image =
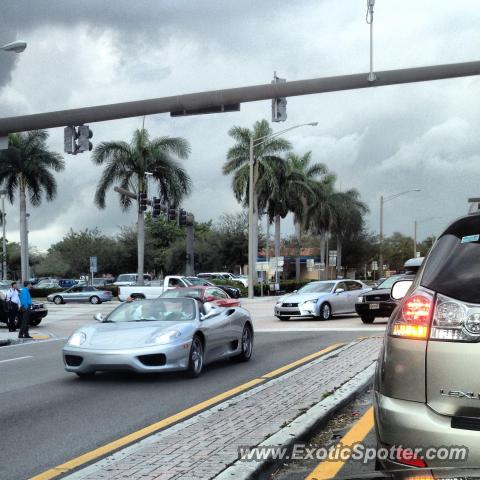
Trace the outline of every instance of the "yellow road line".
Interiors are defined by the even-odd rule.
[[[277,369],[268,373],[263,375],[262,378],[271,378],[276,376],[303,364],[314,359],[324,355],[346,344],[344,343],[340,343],[338,344],[333,344],[326,348],[318,352],[316,352],[284,366]]]
[[[203,410],[266,381],[268,379],[290,370],[315,358],[322,356],[344,344],[334,344],[320,351],[302,358],[285,366],[268,373],[259,378],[256,378],[195,405],[150,425],[86,453],[81,455],[31,478],[30,480],[50,480],[94,460],[111,453],[116,450],[141,439]]]
[[[335,448],[340,445],[343,446],[352,446],[357,443],[363,441],[374,426],[374,422],[373,407],[370,407],[367,411],[351,428],[340,441]],[[344,460],[330,461],[323,461],[307,476],[305,480],[324,480],[333,479],[338,473],[348,460],[349,459]]]

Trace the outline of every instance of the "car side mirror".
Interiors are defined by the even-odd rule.
[[[335,292],[335,293],[340,294],[338,293],[343,293],[345,290],[342,288],[338,288]]]
[[[413,280],[400,280],[396,282],[395,282],[392,288],[391,293],[391,298],[394,300],[400,300],[404,298],[413,283]]]
[[[104,317],[102,313],[96,313],[93,318],[95,318],[93,319],[99,322],[103,322],[104,318]]]
[[[298,290],[294,290],[293,293],[297,293]]]
[[[201,315],[201,317],[200,317],[202,321],[210,318],[214,317],[219,314],[220,310],[218,309],[216,305],[215,305],[211,303],[207,302],[204,304],[204,308],[205,314]]]

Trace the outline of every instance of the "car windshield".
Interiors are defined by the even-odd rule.
[[[172,289],[165,292],[159,297],[164,298],[176,298],[195,297],[202,298],[202,290],[195,288],[180,288],[178,289]]]
[[[304,286],[298,290],[298,293],[324,293],[331,292],[335,284],[332,282],[323,283],[319,282],[313,282]]]
[[[398,276],[393,276],[386,279],[377,286],[377,289],[391,289],[394,283],[402,277]]]
[[[108,315],[104,322],[109,323],[136,322],[167,321],[177,322],[194,320],[196,316],[196,307],[194,299],[178,298],[173,298],[169,299],[141,300],[123,304]]]
[[[127,281],[136,281],[136,275],[132,274],[121,274],[117,279],[118,282]]]

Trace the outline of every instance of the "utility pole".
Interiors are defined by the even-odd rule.
[[[414,220],[414,258],[418,257],[417,256],[417,220]]]
[[[380,224],[379,245],[379,268],[380,272],[378,276],[383,277],[383,217],[384,199],[383,194],[380,198]]]
[[[194,276],[194,215],[190,213],[187,214],[186,231],[186,276]]]
[[[6,222],[5,203],[5,199],[7,192],[6,190],[1,190],[0,194],[2,201],[2,225],[3,229],[2,248],[2,279],[5,280],[7,279],[7,263],[6,240]]]

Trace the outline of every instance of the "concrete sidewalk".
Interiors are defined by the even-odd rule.
[[[251,478],[263,465],[239,461],[238,455],[239,447],[251,447],[268,444],[272,441],[271,445],[287,444],[312,427],[322,416],[331,414],[341,401],[345,401],[370,381],[381,344],[381,338],[366,338],[339,348],[297,368],[277,377],[266,375],[260,378],[262,383],[246,392],[148,437],[64,478],[71,480],[115,480],[124,479],[141,480],[176,479],[208,479],[220,476],[224,478]]]

